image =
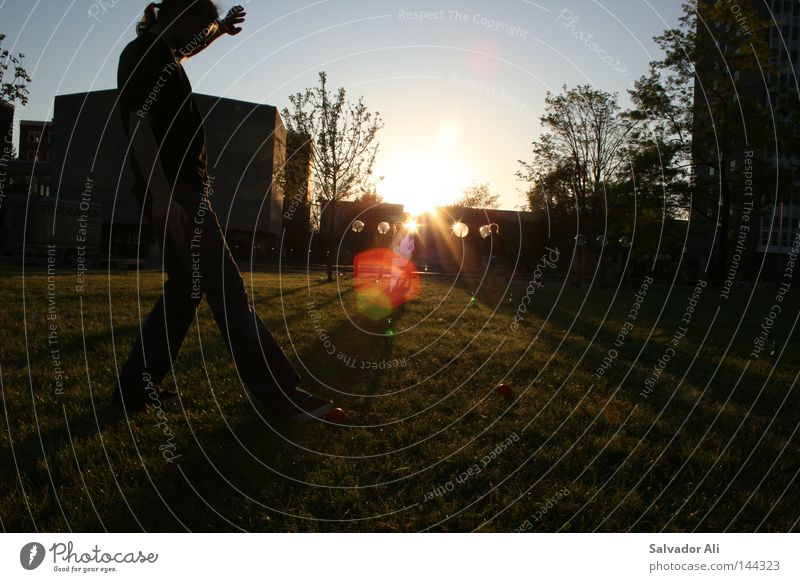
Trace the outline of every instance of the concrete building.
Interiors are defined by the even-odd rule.
[[[350,264],[355,255],[366,250],[381,247],[391,247],[392,234],[382,235],[378,232],[378,225],[383,222],[394,223],[403,221],[405,217],[403,204],[396,204],[353,201],[341,201],[336,204],[334,236],[340,238],[334,241],[339,263]],[[329,236],[330,228],[330,206],[321,214],[320,235],[323,241]],[[365,226],[361,232],[356,232],[351,228],[356,220],[363,222]]]
[[[22,120],[20,123],[18,153],[19,159],[23,161],[33,161],[48,162],[52,161],[53,141],[53,126],[52,122],[46,121],[38,121]]]
[[[710,86],[714,73],[732,67],[721,55],[733,50],[728,42],[732,37],[745,38],[752,25],[743,15],[739,4],[724,4],[731,23],[722,30],[709,31],[704,23],[698,26],[698,42],[708,45],[695,64],[699,80],[695,86],[693,155],[696,181],[696,200],[703,200],[705,208],[691,211],[691,233],[687,244],[686,267],[700,276],[707,263],[710,247],[719,244],[722,222],[715,200],[727,198],[732,201],[728,221],[726,254],[730,263],[722,277],[733,275],[736,280],[753,281],[760,271],[760,280],[773,281],[780,279],[795,236],[800,232],[800,166],[797,155],[789,153],[785,137],[797,132],[781,108],[780,93],[786,89],[793,90],[800,73],[800,2],[783,0],[744,0],[762,20],[771,24],[763,34],[768,44],[771,62],[778,70],[766,76],[767,86],[754,58],[751,68],[728,71],[730,82],[723,88]],[[747,104],[757,103],[771,112],[770,129],[775,122],[775,132],[765,149],[754,149],[748,142],[748,134],[758,130],[752,106],[740,107],[738,103]],[[720,126],[720,120],[709,118],[707,99],[721,92],[730,96],[731,110],[739,112],[729,127]],[[718,159],[720,163],[707,163],[708,159]],[[751,197],[747,193],[747,187],[754,189]],[[713,5],[716,0],[701,0]],[[753,203],[752,211],[746,204]]]
[[[9,166],[14,157],[13,136],[14,106],[3,101],[0,101],[0,212],[2,212],[4,200],[8,193],[8,186],[10,185],[9,174]]]
[[[272,180],[284,165],[286,132],[277,109],[272,106],[195,94],[196,101],[204,117],[210,176],[214,178],[212,202],[231,249],[238,258],[252,257],[255,261],[267,260],[275,255],[282,225],[283,191],[281,180]],[[104,243],[114,257],[134,257],[148,253],[140,248],[141,212],[132,193],[133,176],[129,169],[129,146],[116,105],[117,90],[57,96],[55,100],[53,178],[61,198],[74,201],[86,195],[88,182],[92,185],[89,193],[92,202],[102,204]],[[147,238],[141,246],[147,247]]]
[[[10,156],[13,146],[14,106],[0,101],[0,131],[5,137],[2,157],[5,172],[4,191],[5,195],[17,195],[47,198],[52,195],[51,170],[53,129],[51,121],[21,121],[17,149],[17,158]]]
[[[534,268],[547,244],[546,217],[537,213],[502,210],[455,207],[439,207],[416,217],[417,229],[416,245],[413,260],[419,270],[433,272],[481,272],[490,264],[493,271],[525,273]],[[402,204],[370,203],[344,201],[336,204],[337,264],[350,264],[357,253],[376,248],[392,248],[393,231],[381,235],[377,226],[384,221],[391,225],[404,222],[408,217]],[[455,236],[453,226],[458,223],[466,226],[468,233],[464,238]],[[322,213],[322,235],[328,232],[328,213]],[[490,236],[482,237],[481,227],[492,225]],[[355,221],[364,222],[364,228],[358,233],[352,227]]]
[[[15,109],[13,105],[1,100],[0,101],[0,150],[2,150],[2,155],[3,159],[7,160],[11,158],[10,151],[13,146],[13,130]]]
[[[6,191],[7,195],[18,195],[42,198],[48,198],[53,194],[52,181],[52,163],[32,161],[19,159],[8,162]]]
[[[12,156],[13,149],[14,106],[0,101],[0,135],[4,136],[3,153],[2,152],[4,174],[3,193],[10,196],[32,196],[42,198],[50,197],[52,193],[51,172],[52,148],[52,121],[21,121],[16,151],[17,157]]]
[[[313,155],[313,142],[306,136],[287,131],[286,144],[286,161],[284,173],[283,242],[283,256],[290,260],[307,260],[311,245],[311,227],[313,195],[312,175]]]
[[[793,242],[800,231],[800,157],[794,152],[770,159],[773,167],[777,164],[789,178],[779,185],[783,191],[782,199],[776,200],[774,193],[764,193],[764,200],[755,247],[756,252],[761,255],[766,254],[765,273],[769,279],[778,280],[783,274],[787,257],[792,252]],[[779,70],[775,75],[770,75],[770,102],[775,103],[778,99],[779,88],[788,89],[793,99],[797,99],[796,84],[800,74],[800,5],[797,0],[763,0],[756,2],[763,18],[774,22],[769,31],[769,45],[772,58]],[[797,130],[792,121],[778,112],[776,118],[780,134],[793,135]],[[766,94],[761,97],[766,101]]]
[[[428,212],[417,218],[420,243],[417,253],[418,268],[433,271],[481,271],[489,267],[494,271],[525,273],[531,271],[539,260],[547,241],[546,217],[539,213],[503,210],[454,207],[440,207]],[[456,236],[454,227],[457,223],[460,229],[466,228],[467,235],[463,238]],[[482,234],[481,229],[486,226],[491,227]]]

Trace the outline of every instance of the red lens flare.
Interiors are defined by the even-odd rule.
[[[420,280],[412,261],[388,249],[382,248],[366,251],[356,256],[354,263],[354,278],[359,312],[375,321],[389,316],[395,308],[416,298],[420,293]]]

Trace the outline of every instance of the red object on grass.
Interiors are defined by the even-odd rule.
[[[513,388],[507,384],[500,384],[494,389],[498,394],[506,398],[510,398],[514,396]]]
[[[332,410],[323,416],[323,420],[333,423],[344,423],[347,419],[347,413],[341,408],[336,407]]]

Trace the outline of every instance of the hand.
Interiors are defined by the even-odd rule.
[[[230,9],[225,17],[219,21],[220,28],[223,32],[233,36],[241,32],[242,28],[235,25],[243,23],[245,19],[246,13],[243,7],[238,5]]]
[[[176,201],[172,201],[168,198],[154,199],[152,210],[152,218],[160,233],[164,233],[167,238],[171,239],[174,244],[180,248],[184,247],[186,242],[185,224],[188,224],[189,220],[184,210]]]

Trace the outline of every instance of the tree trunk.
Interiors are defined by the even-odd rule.
[[[727,266],[728,256],[728,241],[730,225],[730,207],[731,209],[729,187],[726,174],[726,164],[727,160],[723,158],[720,169],[721,187],[721,195],[722,203],[719,210],[720,218],[718,253],[716,259],[713,263],[712,272],[712,281],[722,284],[724,280]]]
[[[329,209],[331,214],[329,231],[326,242],[326,249],[327,259],[326,263],[327,271],[327,281],[331,283],[334,279],[333,274],[333,267],[334,243],[336,227],[336,204],[333,200],[329,205]]]

